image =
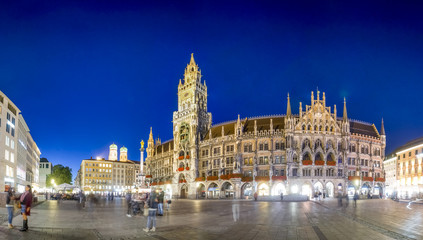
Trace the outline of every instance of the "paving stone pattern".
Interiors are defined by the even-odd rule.
[[[408,209],[407,204],[395,202],[390,200],[359,200],[356,208],[352,208],[352,201],[347,208],[338,206],[337,201],[333,199],[326,199],[319,202],[282,202],[206,200],[174,200],[170,210],[161,217],[157,217],[157,231],[147,233],[141,230],[146,226],[146,217],[142,216],[126,217],[126,202],[122,199],[116,199],[101,206],[89,205],[83,210],[75,201],[64,201],[59,204],[55,201],[48,201],[32,209],[29,224],[30,230],[26,232],[19,232],[18,228],[22,225],[22,219],[20,215],[14,219],[15,229],[8,229],[5,221],[0,227],[0,239],[152,239],[156,240],[191,239],[240,239],[244,240],[253,239],[265,240],[270,239],[314,239],[318,240],[335,239],[364,239],[368,240],[391,239],[423,239],[423,226],[422,221],[423,205],[415,205]]]

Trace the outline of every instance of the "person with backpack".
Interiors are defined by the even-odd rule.
[[[158,205],[158,195],[155,190],[154,192],[152,189],[152,191],[148,200],[147,199],[148,207],[148,215],[147,224],[146,228],[143,229],[143,231],[148,232],[150,231],[153,232],[156,230],[156,217]],[[150,227],[151,225],[151,229]]]

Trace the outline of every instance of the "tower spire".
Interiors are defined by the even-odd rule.
[[[346,104],[346,100],[344,97],[344,103],[343,116],[343,120],[346,121],[348,120],[347,111]]]
[[[381,133],[379,134],[384,135],[385,135],[385,131],[383,118],[382,117],[381,126]]]
[[[190,66],[191,64],[194,65],[196,64],[194,58],[193,53],[191,53]]]
[[[291,116],[291,110],[290,99],[289,94],[288,92],[287,101],[287,108],[286,115],[287,117]]]

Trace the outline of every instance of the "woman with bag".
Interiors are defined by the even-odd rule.
[[[21,213],[23,216],[23,225],[20,231],[27,231],[28,229],[28,216],[30,216],[30,211],[32,203],[32,195],[31,186],[29,185],[28,184],[25,188],[26,191],[22,194],[20,198],[21,208]]]
[[[15,227],[12,225],[14,209],[14,205],[13,202],[15,198],[13,189],[10,187],[7,189],[6,206],[8,214],[8,227],[11,229]]]

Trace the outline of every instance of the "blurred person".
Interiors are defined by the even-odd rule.
[[[355,192],[353,197],[354,203],[354,207],[357,207],[357,201],[359,197],[358,193],[356,192]]]
[[[164,197],[164,193],[160,187],[158,197],[158,214],[159,216],[163,216],[163,209]]]
[[[29,185],[28,184],[25,188],[25,192],[20,196],[21,212],[21,213],[23,216],[23,225],[20,231],[27,231],[28,229],[28,216],[30,216],[30,211],[32,204],[33,197],[32,195],[31,186]]]
[[[232,204],[232,209],[234,222],[237,222],[239,219],[239,207],[240,207],[238,202],[237,201]]]
[[[146,232],[152,231],[153,233],[156,229],[156,218],[158,203],[158,194],[156,191],[152,191],[149,198],[147,202],[149,207],[148,210],[148,215],[147,224],[146,228],[142,229]],[[151,229],[150,227],[151,225]]]
[[[15,227],[12,224],[13,219],[14,207],[15,194],[13,189],[9,186],[8,190],[6,187],[7,192],[6,201],[6,206],[8,214],[8,227],[11,229]]]
[[[131,193],[127,192],[125,197],[127,204],[127,217],[132,217],[130,213],[131,211],[131,205],[132,197]]]

